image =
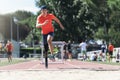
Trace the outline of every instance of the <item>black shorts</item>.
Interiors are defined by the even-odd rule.
[[[113,55],[113,51],[109,51],[109,54],[112,58]]]
[[[43,34],[43,43],[44,45],[47,44],[47,39],[48,35],[53,36],[54,36],[54,32],[51,32],[47,34]]]
[[[12,52],[7,52],[7,55],[12,55]]]
[[[68,51],[70,54],[72,52],[70,48]]]

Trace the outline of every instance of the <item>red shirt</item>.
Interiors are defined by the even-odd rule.
[[[54,28],[52,24],[52,20],[56,17],[52,14],[47,14],[45,17],[41,15],[40,14],[37,18],[38,23],[43,24],[41,23],[45,23],[43,22],[47,20],[50,21],[45,25],[41,27],[42,31],[42,34],[48,34],[50,32],[54,32]]]
[[[108,51],[113,51],[114,47],[113,45],[109,45],[108,49],[110,50]]]
[[[13,50],[13,45],[10,43],[6,45],[7,51],[10,52]]]

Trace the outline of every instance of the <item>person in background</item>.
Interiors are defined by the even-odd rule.
[[[120,60],[120,49],[116,50],[115,48],[114,50],[116,53],[116,62],[118,63]]]
[[[104,62],[106,59],[106,54],[107,46],[103,40],[102,42],[101,49],[102,61]]]
[[[109,52],[108,57],[109,63],[112,59],[113,55],[113,51],[114,47],[112,43],[109,43],[108,50],[108,54]]]
[[[85,60],[87,59],[87,44],[84,39],[79,45],[80,49],[81,47],[81,53],[84,61]]]
[[[11,42],[8,40],[6,45],[5,48],[7,52],[8,60],[10,62],[12,62],[12,58],[13,46],[12,42]]]
[[[96,52],[95,52],[91,54],[90,59],[92,61],[97,61],[98,56]]]
[[[68,58],[71,59],[72,59],[72,51],[71,46],[72,48],[71,43],[71,41],[69,39],[67,46],[68,54]]]
[[[0,52],[2,52],[2,42],[0,42]]]
[[[63,56],[66,61],[68,57],[67,54],[67,45],[65,41],[63,48],[63,50],[64,56]]]

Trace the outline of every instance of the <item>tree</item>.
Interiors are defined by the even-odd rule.
[[[108,31],[110,38],[110,42],[111,42],[117,47],[119,47],[120,45],[119,46],[120,42],[120,38],[119,35],[120,37],[120,32],[119,31],[115,31],[117,30],[113,27],[112,26],[109,30],[109,33]]]
[[[120,43],[120,40],[119,42],[120,38],[119,39],[120,31],[119,33],[120,29],[120,18],[119,20],[120,14],[120,0],[113,0],[115,1],[111,0],[107,0],[109,1],[107,3],[111,11],[110,20],[111,24],[111,28],[109,30],[110,41],[112,41],[114,45],[118,47]]]
[[[30,17],[31,17],[35,15],[31,12],[19,10],[15,12],[11,15],[15,17],[20,21],[24,20]]]
[[[70,39],[76,41],[74,42],[78,42],[79,39],[92,39],[97,38],[97,39],[101,38],[105,40],[107,42],[111,41],[111,38],[109,30],[111,30],[111,27],[114,27],[116,32],[118,32],[120,29],[120,18],[119,20],[120,14],[120,0],[68,0],[70,1],[62,0],[37,0],[36,3],[39,8],[42,5],[47,5],[49,8],[50,12],[55,14],[62,22],[66,29],[66,31],[62,32],[59,28],[55,28],[55,34],[56,32],[55,39],[58,40],[62,40],[66,41]],[[58,25],[54,23],[55,27],[58,27]],[[60,33],[62,34],[59,34]],[[96,36],[93,36],[94,35]]]
[[[120,30],[120,18],[119,20],[120,14],[120,0],[116,0],[114,1],[112,0],[108,0],[108,5],[111,11],[110,20],[110,21],[112,25],[113,26],[117,29],[115,30]]]
[[[102,38],[107,42],[109,41],[109,37],[108,37],[108,31],[110,27],[110,23],[109,20],[110,20],[110,10],[109,10],[109,7],[107,6],[107,1],[106,0],[92,0],[97,7],[97,11],[99,12],[97,13],[98,14],[97,16],[98,16],[97,20],[96,21],[97,21],[97,26],[99,26],[98,29],[99,30],[99,27],[101,27],[104,30],[103,33],[104,33],[104,36]],[[102,34],[102,33],[101,34]],[[102,35],[101,36],[102,36]]]
[[[101,18],[100,22],[101,20],[103,25],[104,23],[103,28],[105,32],[100,33],[102,32],[99,31],[99,28],[95,35],[97,35],[96,38],[98,38],[98,32],[99,34],[99,39],[100,37],[108,42],[112,41],[116,47],[117,45],[118,47],[119,41],[119,36],[118,38],[120,27],[119,28],[120,24],[120,18],[119,20],[120,14],[120,0],[107,0],[103,3],[105,3],[105,5],[100,6],[104,8],[100,8],[102,9],[98,11],[103,14],[100,14],[102,19]],[[104,33],[106,35],[101,34]]]
[[[26,37],[29,36],[31,31],[32,31],[33,27],[35,27],[35,19],[36,19],[35,15],[31,12],[18,10],[19,11],[17,11],[14,13],[10,15],[14,17],[18,20],[17,25],[19,26],[20,38],[22,40],[26,39]],[[23,29],[27,30],[25,31],[27,32],[23,32]],[[31,40],[33,39],[28,39]],[[21,34],[21,32],[22,32],[22,33]],[[26,35],[26,36],[25,37],[25,35]],[[28,38],[29,38],[30,37],[28,37]]]
[[[90,6],[90,5],[94,4],[90,1],[92,0],[82,0],[84,1],[76,0],[68,0],[70,1],[63,0],[65,1],[61,0],[39,0],[37,1],[36,2],[38,7],[42,6],[40,5],[45,5],[45,4],[50,8],[50,12],[54,13],[61,21],[65,27],[66,29],[67,30],[63,32],[58,28],[55,29],[55,33],[56,33],[55,37],[57,37],[54,39],[59,40],[64,40],[66,41],[70,39],[75,41],[78,42],[80,38],[81,39],[88,39],[93,38],[92,36],[97,29],[96,27],[94,16],[95,16],[93,12],[92,14],[92,10]],[[57,24],[53,24],[57,27],[59,26]],[[62,34],[59,34],[60,33]],[[59,38],[60,37],[62,38]]]

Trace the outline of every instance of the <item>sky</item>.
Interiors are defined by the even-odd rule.
[[[0,14],[3,14],[12,13],[19,10],[23,10],[33,12],[35,15],[39,10],[39,8],[35,6],[35,0],[0,0]]]

